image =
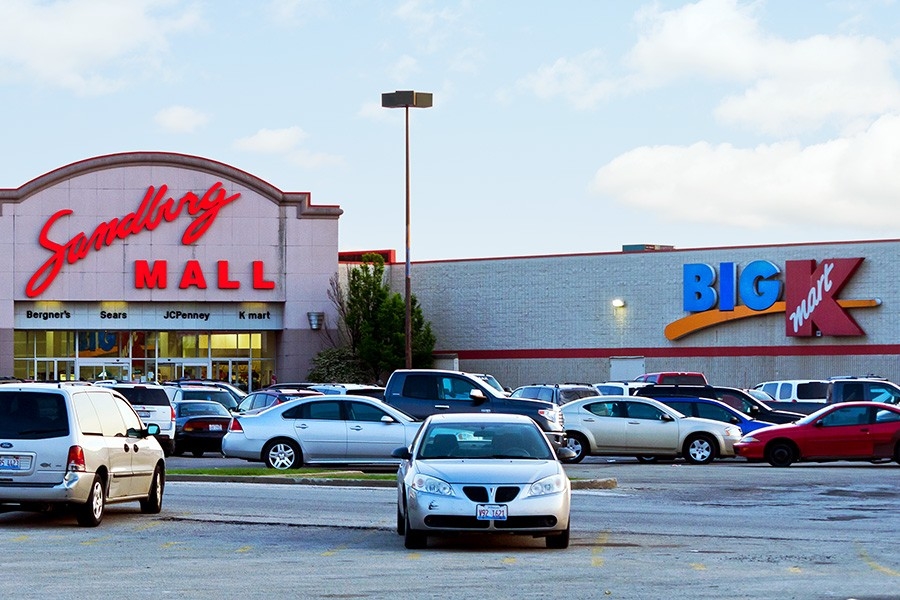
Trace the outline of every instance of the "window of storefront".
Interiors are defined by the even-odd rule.
[[[211,378],[229,381],[249,390],[267,386],[274,376],[275,358],[275,332],[245,333],[84,331],[51,331],[19,330],[14,333],[15,363],[14,377],[31,380],[114,379],[153,381],[165,381],[183,378]]]

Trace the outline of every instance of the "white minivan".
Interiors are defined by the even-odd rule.
[[[155,423],[146,427],[128,401],[120,394],[110,389],[89,384],[65,383],[10,383],[0,385],[0,511],[39,511],[53,505],[71,505],[79,524],[91,527],[100,525],[107,503],[137,501],[144,513],[160,513],[165,479],[164,452],[154,436],[160,429]]]

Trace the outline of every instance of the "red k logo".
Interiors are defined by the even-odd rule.
[[[817,266],[814,260],[785,261],[785,290],[786,336],[813,336],[818,330],[822,335],[839,336],[851,336],[864,335],[864,332],[852,317],[840,306],[836,297],[855,272],[864,259],[860,258],[826,259]]]

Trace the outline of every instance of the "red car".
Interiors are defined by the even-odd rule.
[[[835,404],[819,410],[794,423],[774,426],[756,430],[745,436],[734,446],[736,454],[752,461],[766,461],[776,467],[786,467],[797,461],[822,462],[836,460],[861,460],[892,459],[900,463],[900,407],[878,402],[848,402]]]

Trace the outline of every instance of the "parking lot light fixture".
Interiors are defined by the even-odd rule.
[[[382,108],[404,108],[405,112],[405,176],[406,182],[405,215],[405,366],[408,370],[412,367],[411,297],[410,250],[410,158],[409,135],[409,108],[431,108],[433,94],[408,90],[382,93]]]

